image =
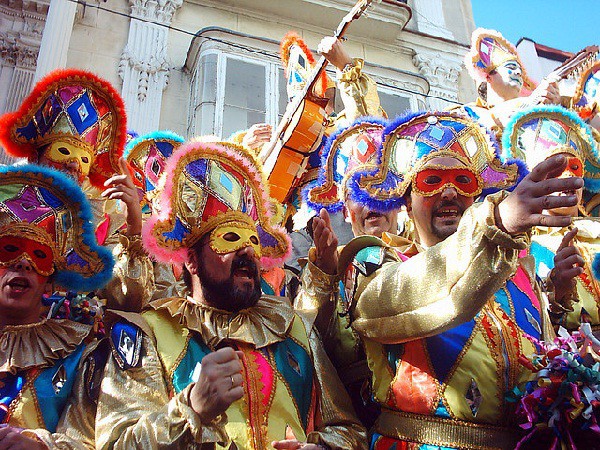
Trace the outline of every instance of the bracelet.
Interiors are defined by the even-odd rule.
[[[353,61],[349,63],[347,63],[343,68],[341,72],[344,74],[349,72],[356,66]]]

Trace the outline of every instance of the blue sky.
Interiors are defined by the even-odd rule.
[[[472,0],[472,5],[475,23],[479,27],[495,29],[499,31],[510,41],[515,45],[520,37],[527,37],[538,43],[571,52],[575,52],[588,45],[596,44],[600,45],[600,0]]]

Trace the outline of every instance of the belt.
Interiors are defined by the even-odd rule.
[[[433,416],[402,412],[383,409],[374,426],[374,430],[379,434],[401,440],[425,444],[457,448],[464,448],[482,450],[511,450],[515,448],[520,438],[518,429],[462,421]]]

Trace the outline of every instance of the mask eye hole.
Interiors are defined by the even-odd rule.
[[[437,184],[441,182],[441,177],[434,175],[430,175],[424,179],[424,183],[429,185],[433,185]]]
[[[33,251],[33,253],[37,258],[44,259],[47,257],[46,253],[41,250],[37,249]]]
[[[250,240],[253,244],[258,245],[259,242],[257,237],[253,235],[253,236],[250,237]]]
[[[223,234],[223,239],[229,242],[235,242],[239,240],[240,238],[240,237],[237,233],[231,232],[229,232],[224,235]]]
[[[87,157],[83,157],[82,156],[81,161],[86,164],[89,162],[89,158]]]
[[[469,176],[465,175],[460,175],[456,177],[456,181],[461,184],[468,184],[472,182],[472,180]]]
[[[6,244],[4,247],[4,249],[5,251],[13,253],[19,250],[20,249],[16,246],[11,244]]]
[[[59,147],[58,150],[61,154],[66,155],[70,155],[70,151],[65,147]]]

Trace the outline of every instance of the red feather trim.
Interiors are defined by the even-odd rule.
[[[114,132],[112,145],[108,155],[103,160],[101,164],[94,163],[89,177],[91,183],[97,187],[102,188],[104,181],[114,174],[120,172],[119,161],[123,154],[127,136],[126,115],[125,104],[120,95],[109,82],[89,72],[78,69],[59,69],[49,73],[36,84],[31,92],[21,105],[18,111],[5,114],[0,117],[0,142],[7,154],[17,157],[26,157],[31,162],[37,162],[38,156],[38,146],[35,142],[31,143],[20,143],[13,139],[13,135],[17,122],[27,116],[31,117],[40,106],[41,102],[58,86],[68,85],[83,81],[89,86],[102,93],[111,104],[115,114],[116,128]]]

